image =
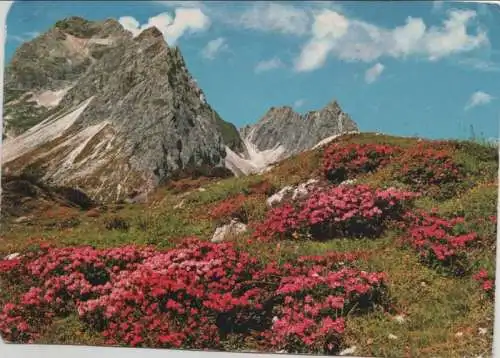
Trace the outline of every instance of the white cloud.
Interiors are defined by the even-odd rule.
[[[315,16],[315,20],[313,24],[312,29],[313,36],[317,39],[323,39],[327,38],[332,39],[338,39],[345,35],[349,26],[348,20],[343,16],[334,11],[326,10],[328,11],[323,11]]]
[[[293,107],[298,109],[298,108],[302,107],[305,103],[305,100],[303,99],[299,99],[294,102]]]
[[[463,58],[458,61],[459,64],[469,67],[471,67],[478,70],[488,72],[499,72],[500,70],[500,65],[496,63],[489,60],[486,60],[478,58]]]
[[[375,65],[368,69],[365,73],[365,79],[366,83],[370,84],[377,80],[377,79],[381,74],[384,70],[385,66],[384,65],[380,63],[376,63]]]
[[[468,34],[467,27],[475,17],[476,13],[470,10],[456,10],[447,12],[448,16],[440,27],[427,27],[421,18],[408,17],[405,24],[391,29],[383,28],[364,21],[349,19],[343,15],[331,10],[325,10],[315,13],[312,28],[312,36],[303,46],[300,54],[295,63],[295,70],[300,71],[311,71],[323,66],[330,54],[342,60],[371,62],[383,57],[403,58],[411,56],[420,56],[434,61],[453,54],[467,52],[488,44],[488,39],[485,32],[479,31],[475,34]]]
[[[180,37],[187,33],[193,33],[206,30],[210,25],[210,19],[198,8],[177,8],[175,11],[175,15],[174,19],[169,13],[162,13],[148,19],[147,23],[142,25],[134,18],[130,16],[121,17],[119,21],[125,29],[129,31],[135,36],[136,36],[144,30],[151,27],[157,27],[159,31],[161,31],[165,39],[169,45],[174,45]]]
[[[472,94],[464,109],[467,110],[477,106],[484,105],[490,103],[494,98],[493,96],[489,94],[482,91],[476,91],[476,92]]]
[[[483,4],[496,5],[500,6],[500,0],[459,0],[456,2],[469,3],[479,3]]]
[[[256,65],[255,70],[256,73],[259,73],[276,69],[284,67],[284,64],[278,57],[274,57],[274,58],[260,62]]]
[[[209,41],[202,51],[202,56],[206,58],[211,60],[215,58],[217,54],[223,51],[228,49],[228,45],[226,41],[223,37],[219,37],[219,38]]]
[[[290,5],[284,5],[277,3],[262,3],[256,2],[251,8],[245,11],[237,18],[236,23],[246,28],[251,29],[265,31],[274,31],[286,34],[302,35],[308,32],[310,24],[310,19],[307,11]]]

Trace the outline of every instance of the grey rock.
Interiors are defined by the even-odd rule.
[[[101,201],[124,199],[132,192],[147,192],[176,172],[199,167],[224,167],[225,146],[240,152],[244,149],[236,127],[222,120],[206,101],[205,96],[188,71],[179,49],[168,46],[159,30],[153,27],[146,30],[134,38],[115,20],[93,22],[78,18],[70,18],[59,22],[46,33],[20,47],[7,70],[5,88],[18,93],[37,93],[41,91],[67,89],[59,103],[38,118],[37,124],[45,120],[45,133],[61,129],[55,123],[63,123],[67,115],[82,107],[82,112],[71,126],[19,154],[7,156],[7,167],[14,174],[35,161],[44,169],[44,180],[53,183],[77,186]],[[35,134],[12,132],[18,135],[4,144],[11,153],[21,145],[33,143]],[[18,122],[13,118],[11,126]]]
[[[259,122],[252,126],[247,126],[241,129],[240,132],[244,138],[255,144],[260,151],[268,150],[280,145],[284,147],[286,156],[290,156],[309,149],[313,148],[318,142],[334,135],[358,130],[356,123],[345,113],[341,109],[338,103],[334,100],[322,109],[318,111],[311,111],[304,115],[298,113],[288,106],[272,108],[263,116]]]
[[[320,184],[318,179],[310,179],[307,181],[299,184],[295,186],[286,186],[276,193],[267,198],[266,202],[269,207],[274,207],[288,200],[294,201],[303,199],[303,198],[307,197],[310,193],[319,188]]]
[[[5,257],[4,259],[7,260],[12,260],[17,258],[20,257],[20,253],[16,252],[17,253],[13,253],[6,256]]]
[[[211,242],[215,243],[219,243],[225,241],[229,238],[239,235],[247,231],[247,225],[244,224],[236,220],[232,220],[230,223],[220,227],[216,229],[212,238]]]

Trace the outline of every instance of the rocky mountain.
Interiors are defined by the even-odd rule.
[[[188,71],[178,48],[167,45],[160,31],[150,27],[135,38],[115,20],[92,22],[74,17],[60,21],[46,33],[20,47],[6,69],[5,82],[5,139],[2,150],[4,173],[12,175],[35,166],[47,182],[81,188],[97,200],[113,200],[149,190],[174,172],[191,167],[223,167],[227,147],[237,152],[243,151],[243,143],[235,127],[221,119],[205,100],[205,96]]]
[[[2,160],[4,173],[13,176],[34,171],[39,178],[50,185],[78,188],[97,201],[115,201],[147,192],[176,173],[200,168],[239,175],[261,171],[269,164],[310,148],[326,138],[358,129],[356,125],[334,101],[321,110],[300,115],[289,107],[271,108],[259,122],[238,132],[234,125],[224,121],[207,102],[204,94],[189,72],[178,47],[169,47],[159,30],[153,27],[145,30],[135,37],[113,19],[98,22],[72,17],[57,22],[50,30],[20,47],[6,69],[4,87],[4,138]]]
[[[303,151],[313,148],[317,145],[334,138],[341,134],[357,132],[358,128],[355,122],[345,113],[341,109],[338,103],[334,100],[318,111],[311,111],[303,115],[296,112],[289,106],[271,108],[256,124],[244,127],[240,131],[245,147],[245,152],[239,155],[227,148],[226,166],[232,170],[244,174],[261,171],[274,162],[279,161]]]

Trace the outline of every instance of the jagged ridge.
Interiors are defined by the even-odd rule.
[[[43,113],[28,126],[16,127],[22,120],[12,112],[6,125],[12,138],[5,140],[3,162],[7,171],[13,174],[22,170],[26,165],[35,163],[45,169],[44,179],[55,183],[81,187],[100,200],[117,199],[131,193],[147,191],[175,171],[198,166],[216,167],[223,166],[226,145],[236,151],[244,150],[236,128],[223,120],[207,103],[204,94],[190,75],[178,48],[169,47],[158,29],[150,27],[134,39],[115,19],[96,23],[74,17],[59,22],[46,33],[20,47],[7,69],[5,88],[18,94],[18,98],[10,98],[5,108],[10,108],[21,95],[31,97]],[[42,97],[57,97],[50,103],[40,103]]]

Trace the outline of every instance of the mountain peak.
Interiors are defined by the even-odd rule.
[[[96,22],[90,21],[80,17],[72,16],[56,22],[54,28],[62,31],[71,35],[82,38],[89,38],[95,35],[99,30],[97,26],[96,27]]]
[[[10,66],[5,88],[10,97],[6,107],[10,116],[7,124],[14,134],[4,144],[3,165],[13,173],[17,173],[36,159],[43,167],[45,180],[80,187],[98,201],[118,200],[133,192],[144,193],[178,172],[202,168],[210,170],[224,165],[226,147],[238,151],[242,150],[242,142],[236,128],[222,119],[206,101],[203,93],[194,82],[178,48],[168,48],[158,27],[148,28],[135,38],[115,21],[93,22],[75,16],[60,21],[47,33],[25,45],[24,49],[15,54]],[[28,95],[45,109],[43,113],[27,120],[23,116],[28,109],[24,101],[21,108],[14,108],[17,99]],[[43,129],[34,136],[28,129],[37,124]],[[54,102],[58,103],[52,108],[42,106]]]
[[[336,99],[332,99],[325,107],[325,109],[328,109],[341,110],[341,108],[337,100]]]
[[[162,33],[157,27],[153,26],[154,27],[150,27],[144,30],[137,36],[136,40],[142,40],[148,38],[159,38],[163,39],[163,35]]]
[[[347,114],[342,111],[339,104],[336,100],[332,100],[324,108],[301,115],[293,110],[291,106],[271,107],[258,123],[249,128],[245,128],[242,132],[260,151],[272,150],[281,146],[284,148],[283,155],[292,155],[311,148],[323,139],[342,133],[353,131],[357,131],[357,125]]]

